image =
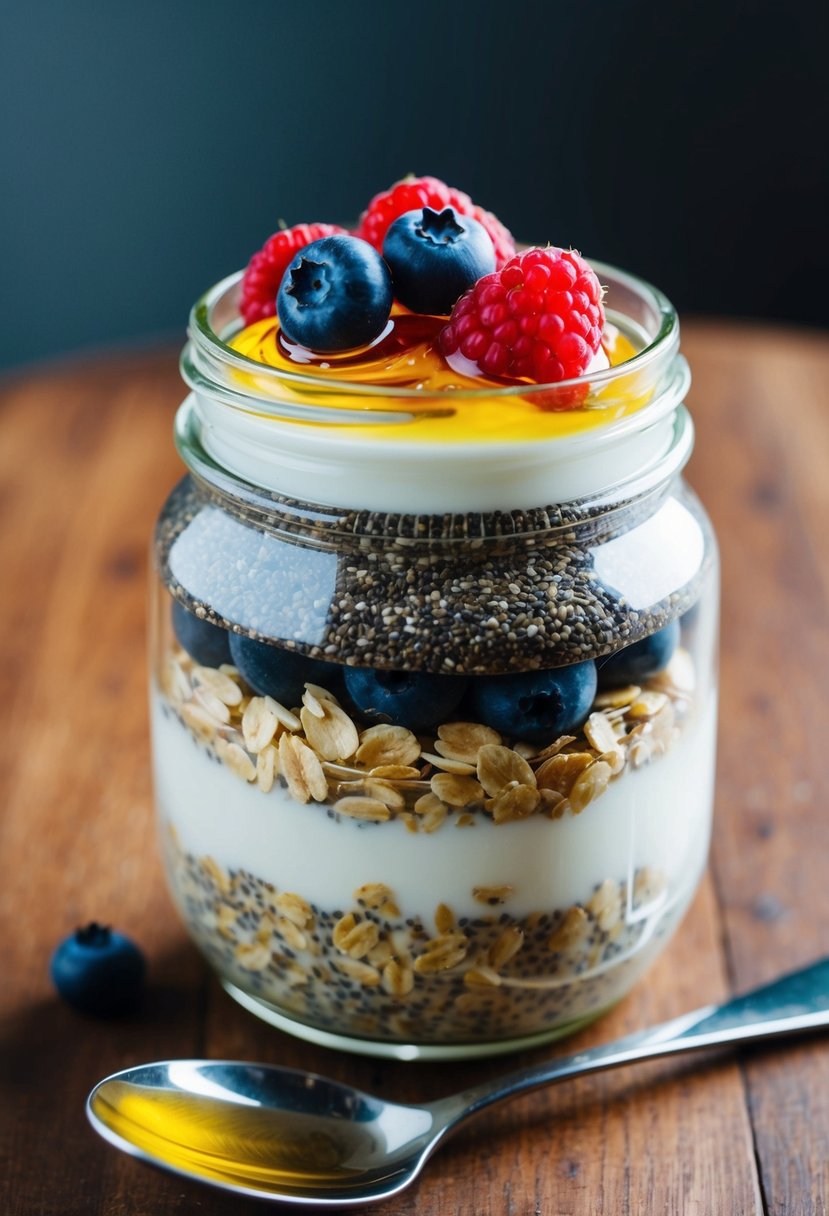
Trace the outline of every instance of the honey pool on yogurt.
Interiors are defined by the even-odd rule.
[[[362,436],[444,442],[521,441],[569,436],[599,428],[639,411],[651,397],[635,370],[607,385],[600,373],[630,361],[643,347],[632,330],[625,332],[624,317],[607,322],[599,351],[584,378],[564,389],[542,389],[533,384],[482,376],[463,357],[444,358],[436,341],[446,318],[417,315],[395,306],[385,332],[368,347],[343,353],[319,354],[288,342],[274,316],[245,327],[228,341],[230,348],[250,361],[250,368],[237,369],[244,383],[278,399],[339,409],[366,409],[366,424],[361,426]],[[408,415],[411,425],[372,427],[369,420],[373,408]],[[286,377],[256,376],[256,363],[282,373]],[[366,394],[342,393],[343,384],[366,385]],[[402,389],[401,396],[388,395]]]

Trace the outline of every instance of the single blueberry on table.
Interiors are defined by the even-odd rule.
[[[126,936],[93,922],[75,932],[59,944],[51,959],[50,974],[57,990],[66,1001],[84,1013],[103,1017],[126,1013],[135,1007],[142,992],[145,973],[144,957],[136,945]]]
[[[396,298],[411,311],[424,314],[449,315],[458,298],[481,277],[495,270],[495,253],[493,243],[483,226],[475,219],[462,215],[450,206],[439,212],[427,206],[404,213],[391,224],[384,240],[383,254],[390,268]]]
[[[478,678],[471,684],[470,695],[471,705],[478,720],[510,738],[539,743],[551,742],[558,736],[581,726],[588,716],[596,691],[596,668],[594,662],[588,661],[564,667],[523,673]]]
[[[231,662],[229,632],[206,620],[201,619],[175,599],[172,608],[172,621],[175,634],[180,644],[195,661],[203,666],[216,667]]]
[[[230,642],[232,661],[248,684],[260,695],[269,695],[289,708],[301,705],[305,682],[315,683],[336,695],[341,683],[341,668],[336,664],[314,659],[294,651],[270,645],[242,635],[232,634]]]
[[[445,676],[422,672],[411,672],[349,667],[345,669],[346,690],[355,707],[363,717],[371,721],[407,727],[416,734],[431,732],[454,711],[464,694],[467,682],[463,677]]]
[[[679,641],[681,624],[677,621],[604,659],[598,660],[598,683],[600,688],[604,689],[639,683],[655,675],[667,665]]]
[[[284,335],[291,341],[313,351],[322,353],[349,350],[369,344],[382,333],[389,319],[393,298],[390,272],[381,255],[365,241],[349,235],[334,235],[312,242],[297,253],[285,271],[277,296],[277,313]]]

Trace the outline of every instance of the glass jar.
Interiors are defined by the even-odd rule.
[[[195,307],[181,368],[192,391],[179,410],[175,437],[188,472],[162,510],[157,530],[151,701],[158,816],[169,886],[189,932],[237,1001],[282,1029],[322,1044],[400,1058],[469,1057],[524,1047],[572,1032],[619,1000],[665,945],[692,897],[707,860],[714,772],[718,582],[716,543],[702,507],[680,476],[694,444],[675,312],[659,292],[611,267],[600,267],[610,319],[636,344],[636,356],[581,383],[435,394],[287,373],[255,363],[227,344],[238,329],[238,275],[218,285]],[[440,438],[443,419],[494,405],[521,437]],[[582,428],[552,437],[525,437],[526,419],[547,423],[580,393]]]

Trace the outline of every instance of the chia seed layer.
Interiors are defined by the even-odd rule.
[[[172,491],[156,532],[156,560],[160,575],[174,597],[204,620],[256,639],[347,665],[474,675],[562,666],[606,655],[664,627],[696,602],[711,556],[680,585],[656,602],[637,607],[598,577],[595,560],[604,543],[629,541],[622,564],[629,579],[636,581],[638,565],[636,526],[659,510],[659,498],[610,505],[568,506],[482,515],[428,516],[336,511],[259,492],[245,503],[237,492],[230,498],[187,477]],[[704,549],[709,550],[704,524],[699,523]]]

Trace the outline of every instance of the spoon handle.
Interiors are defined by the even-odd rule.
[[[720,1005],[710,1005],[661,1024],[589,1050],[529,1067],[471,1088],[446,1102],[456,1113],[446,1112],[453,1123],[494,1104],[555,1081],[661,1056],[730,1044],[774,1038],[829,1025],[829,957]]]

